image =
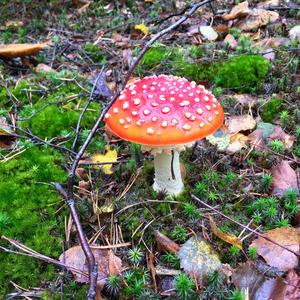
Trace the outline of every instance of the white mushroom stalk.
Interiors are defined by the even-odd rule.
[[[155,154],[154,158],[155,176],[154,180],[153,189],[158,192],[163,191],[170,195],[177,195],[182,191],[184,187],[183,183],[180,169],[179,152],[173,149],[171,154],[164,152]]]

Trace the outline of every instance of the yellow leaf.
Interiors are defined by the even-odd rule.
[[[108,201],[106,201],[105,204],[100,207],[98,207],[97,212],[98,214],[102,214],[106,213],[105,214],[113,212],[114,208],[114,204],[112,202]]]
[[[91,157],[92,162],[97,163],[101,163],[108,162],[108,163],[117,161],[117,152],[115,149],[111,150],[108,145],[105,148],[107,152],[103,155],[104,154],[96,154]],[[113,173],[111,169],[112,165],[113,164],[106,164],[102,165],[96,166],[96,168],[101,168],[105,174],[109,175]]]
[[[224,241],[239,248],[240,249],[242,249],[242,241],[237,237],[235,235],[224,233],[218,228],[212,217],[209,217],[209,221],[212,232],[218,237]]]
[[[143,24],[137,24],[139,25],[135,25],[134,29],[141,31],[145,36],[148,34],[149,30],[147,26]]]

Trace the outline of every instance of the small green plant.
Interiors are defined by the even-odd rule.
[[[177,241],[182,242],[184,242],[187,238],[187,232],[183,225],[176,225],[171,233],[171,237]]]
[[[280,118],[281,125],[282,127],[286,127],[290,124],[291,118],[290,120],[290,116],[288,112],[288,111],[285,110],[281,112],[279,116]]]
[[[249,254],[250,259],[255,260],[257,257],[257,249],[254,247],[249,247],[248,252],[248,256]]]
[[[175,277],[175,287],[178,298],[182,300],[188,300],[193,299],[193,298],[195,295],[195,284],[191,278],[187,275],[183,273],[181,273]]]
[[[289,220],[282,217],[281,219],[277,221],[276,226],[277,227],[286,227],[290,226]]]
[[[296,132],[296,137],[299,141],[300,139],[300,125],[297,125],[296,127],[295,134]]]
[[[235,27],[233,27],[229,29],[229,33],[235,37],[233,38],[237,38],[236,39],[240,37],[241,33],[241,30]]]
[[[215,202],[218,198],[218,197],[217,193],[216,193],[212,191],[209,192],[207,197],[210,202]]]
[[[275,139],[276,140],[272,140],[270,144],[271,149],[275,152],[279,153],[283,153],[285,149],[284,144],[281,140]]]
[[[183,206],[183,212],[186,218],[193,219],[199,219],[201,215],[199,210],[195,205],[195,204],[189,202],[185,202]]]
[[[131,263],[136,264],[134,265],[138,265],[141,261],[143,257],[144,254],[143,254],[142,250],[138,247],[134,247],[134,248],[129,250],[128,253],[128,257]]]
[[[240,253],[240,248],[238,246],[234,245],[232,245],[229,250],[230,254],[234,257],[238,256]]]
[[[9,43],[11,41],[12,37],[12,33],[9,31],[4,31],[2,34],[2,39],[4,43],[5,44]]]
[[[208,187],[206,183],[202,182],[198,182],[195,187],[196,194],[201,198],[205,197],[207,192]]]
[[[105,286],[106,290],[111,294],[114,295],[118,294],[119,291],[121,286],[120,283],[120,278],[116,275],[109,275],[107,279],[107,282]]]
[[[294,149],[294,151],[293,151],[296,156],[299,157],[300,157],[300,146],[296,146]]]
[[[253,52],[251,48],[252,44],[252,43],[249,36],[247,35],[241,35],[238,40],[238,44],[236,50],[236,52],[240,54],[245,53],[249,53],[249,54]]]
[[[272,184],[273,176],[270,174],[264,174],[261,179],[261,186],[263,191],[266,192],[270,190]]]
[[[27,42],[26,41],[26,39],[27,29],[23,27],[19,27],[18,30],[18,42],[21,43]]]
[[[162,261],[166,263],[170,263],[171,264],[173,268],[178,269],[180,268],[180,261],[178,257],[174,254],[170,252],[164,252],[166,253],[162,255]]]
[[[242,291],[238,290],[233,290],[235,291],[232,291],[230,296],[226,297],[226,300],[245,300],[245,295]]]
[[[281,110],[283,100],[276,97],[271,97],[273,98],[264,103],[261,109],[261,113],[260,114],[264,122],[272,122],[274,118],[278,115]]]
[[[287,211],[287,212],[291,214],[295,214],[299,208],[299,206],[297,202],[298,193],[296,190],[292,189],[288,189],[284,195],[283,198],[284,203],[284,207]]]

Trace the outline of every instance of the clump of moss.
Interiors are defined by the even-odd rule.
[[[39,149],[35,146],[31,145],[25,151],[9,161],[0,163],[0,209],[1,213],[0,220],[0,234],[15,239],[39,252],[52,257],[58,257],[61,251],[61,241],[63,237],[63,214],[58,215],[54,214],[57,207],[52,205],[61,199],[49,184],[50,182],[55,181],[62,182],[66,180],[66,173],[59,165],[61,161],[61,157],[59,153],[53,150],[43,148]],[[2,269],[6,271],[0,273],[0,294],[5,295],[10,288],[9,283],[11,280],[25,287],[38,286],[42,280],[47,280],[52,279],[55,273],[53,267],[42,264],[35,259],[16,255],[8,254],[0,252],[0,257]],[[4,242],[0,242],[1,246],[8,246]]]
[[[282,109],[282,105],[283,101],[282,99],[276,97],[272,97],[272,99],[264,104],[262,107],[260,115],[261,115],[263,121],[266,122],[272,122],[273,120],[279,113]]]
[[[241,56],[230,59],[226,62],[222,63],[216,65],[216,72],[213,79],[214,83],[221,87],[234,89],[240,92],[250,92],[260,87],[268,72],[270,65],[268,61],[263,57],[259,55],[241,55]]]
[[[87,43],[82,47],[84,51],[86,51],[89,56],[91,57],[94,62],[102,63],[102,64],[106,63],[106,59],[105,55],[99,46],[95,45],[92,43]]]
[[[260,55],[241,55],[236,57],[230,58],[226,61],[211,63],[197,63],[193,60],[203,56],[203,48],[197,49],[191,47],[187,50],[180,48],[166,49],[166,47],[160,46],[155,46],[148,51],[142,60],[137,72],[140,75],[144,75],[147,69],[152,69],[162,64],[163,72],[168,72],[179,76],[183,76],[191,80],[199,81],[203,80],[207,80],[214,83],[218,87],[228,88],[233,89],[239,92],[252,92],[260,87],[266,76],[270,67],[269,61]]]

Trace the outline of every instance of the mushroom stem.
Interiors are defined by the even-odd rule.
[[[179,152],[173,149],[171,155],[164,152],[157,154],[155,154],[154,159],[155,173],[155,177],[153,187],[156,192],[163,191],[170,195],[177,195],[182,191],[184,186],[182,180],[180,169]]]

